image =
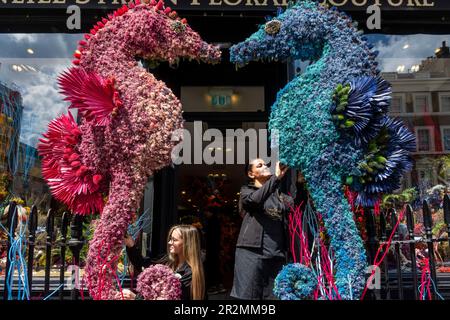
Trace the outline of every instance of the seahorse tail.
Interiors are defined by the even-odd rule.
[[[111,184],[110,195],[107,203],[100,218],[96,223],[93,237],[89,244],[89,247],[85,270],[85,275],[86,283],[90,296],[96,300],[107,300],[121,298],[117,294],[120,289],[116,273],[118,261],[120,256],[125,235],[139,202],[142,192],[137,190],[143,190],[145,185],[145,179],[141,179],[137,188],[132,187],[130,175],[123,175],[116,177]]]
[[[330,239],[330,245],[334,253],[336,263],[335,267],[336,273],[335,275],[336,283],[341,299],[348,300],[359,299],[365,284],[365,273],[367,265],[366,259],[366,255],[362,240],[358,230],[348,203],[344,196],[343,192],[339,192],[333,195],[328,194],[327,197],[328,208],[323,215],[324,224]]]

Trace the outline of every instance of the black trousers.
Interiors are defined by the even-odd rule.
[[[265,257],[261,254],[253,250],[244,248],[236,248],[236,254],[233,287],[230,296],[237,299],[254,300],[277,300],[273,293],[274,281],[277,275],[282,268],[286,261],[284,257]]]

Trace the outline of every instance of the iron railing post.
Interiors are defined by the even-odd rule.
[[[60,285],[61,287],[59,291],[59,299],[63,301],[64,295],[64,290],[65,276],[64,278],[65,268],[66,249],[67,243],[67,236],[69,220],[69,214],[68,212],[64,212],[62,217],[61,228],[61,238],[60,257],[61,261],[60,274]]]
[[[18,221],[17,205],[16,202],[11,202],[9,203],[7,223],[6,228],[9,234],[7,238],[7,249],[6,253],[7,255],[7,259],[5,268],[4,285],[4,300],[8,300],[8,275],[11,263],[9,256],[14,236]],[[13,277],[13,274],[10,276]]]
[[[430,266],[431,278],[435,285],[437,290],[438,286],[436,272],[436,268],[434,251],[434,247],[432,229],[432,216],[428,204],[425,199],[423,202],[423,216],[426,238],[428,239],[426,240],[428,248],[429,266]]]
[[[377,248],[378,242],[376,232],[376,228],[375,219],[374,215],[373,208],[365,208],[364,210],[364,214],[366,218],[366,227],[368,240],[368,256],[370,264],[373,265]]]
[[[414,296],[415,300],[418,300],[418,294],[417,289],[418,285],[417,276],[417,270],[416,259],[415,246],[414,227],[415,223],[414,218],[412,207],[408,204],[406,207],[406,214],[408,231],[410,244],[411,269],[413,281],[413,286]]]
[[[398,227],[395,231],[393,239],[394,244],[395,248],[396,266],[397,272],[396,271],[397,277],[398,296],[400,300],[403,300],[403,283],[401,265],[401,256],[399,240],[399,229]],[[393,231],[398,221],[396,210],[392,208],[391,210],[390,208],[391,226]]]
[[[448,195],[449,194],[445,194],[443,203],[444,215],[444,220],[447,226],[447,239],[449,243],[449,248],[450,246],[450,199]]]
[[[31,299],[32,293],[32,286],[33,270],[34,258],[35,240],[35,236],[37,227],[38,213],[37,208],[34,204],[31,209],[28,228],[29,228],[28,245],[29,243],[28,252],[27,268],[28,276],[28,285],[30,297]]]
[[[46,260],[44,286],[44,290],[45,294],[49,294],[50,284],[50,272],[52,261],[52,245],[54,229],[54,216],[53,211],[54,210],[50,209],[48,211],[46,223]]]
[[[82,231],[84,217],[74,213],[70,227],[71,237],[67,244],[72,252],[73,258],[73,264],[75,268],[71,270],[79,275],[79,260],[80,252],[84,244],[83,233],[83,229]],[[72,287],[71,296],[71,300],[78,300],[78,289],[79,283],[74,283],[76,284]],[[78,277],[76,277],[75,281],[79,281]]]
[[[388,257],[387,254],[383,261],[384,270],[384,274],[386,286],[386,299],[390,299],[390,285],[389,272]],[[387,239],[386,222],[385,212],[380,212],[380,227],[381,241],[382,243],[386,243]],[[383,255],[386,250],[385,248],[381,254]],[[389,250],[389,248],[386,249]]]

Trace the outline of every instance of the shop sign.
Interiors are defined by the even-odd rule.
[[[279,7],[286,7],[290,0],[165,0],[166,5],[180,11],[187,10],[199,10],[206,11],[210,10],[219,11],[236,11],[275,10]],[[425,11],[450,10],[450,0],[318,0],[323,4],[331,6],[335,6],[341,9],[351,11],[366,11],[367,7],[375,4],[381,6],[381,10],[412,10]],[[128,2],[128,0],[0,0],[0,8],[64,8],[73,5],[77,5],[81,8],[92,9],[114,9]]]
[[[232,100],[233,94],[232,90],[213,90],[209,92],[209,105],[213,107],[224,107],[231,106],[232,104]]]

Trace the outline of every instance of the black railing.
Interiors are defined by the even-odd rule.
[[[68,245],[73,255],[73,261],[72,263],[75,268],[72,269],[72,277],[73,281],[80,281],[74,275],[74,273],[79,271],[80,261],[80,252],[83,247],[85,243],[83,235],[83,223],[84,217],[80,215],[74,215],[70,227],[71,233],[71,237],[67,245]],[[71,293],[71,299],[74,300],[78,299],[79,293],[77,287],[73,282]]]
[[[68,212],[64,212],[62,217],[61,236],[61,240],[60,259],[61,263],[60,274],[60,284],[65,282],[65,272],[66,266],[65,262],[66,254],[67,241],[67,237],[69,218],[69,214]],[[63,300],[64,296],[64,287],[59,288],[59,296],[60,300]]]
[[[389,247],[385,249],[389,251],[380,265],[381,279],[381,288],[372,291],[367,298],[372,299],[421,299],[419,291],[422,273],[426,272],[425,276],[431,278],[431,297],[427,295],[426,299],[440,299],[445,298],[450,299],[450,273],[438,273],[434,245],[450,242],[449,236],[450,226],[450,196],[445,195],[443,201],[444,220],[447,228],[447,237],[434,238],[432,232],[433,226],[432,215],[427,201],[422,201],[422,210],[424,235],[417,235],[414,231],[416,224],[413,211],[410,205],[406,205],[404,213],[406,220],[406,236],[401,237],[399,227],[394,230],[399,218],[398,212],[393,208],[380,212],[379,221],[374,218],[373,209],[365,210],[367,237],[366,243],[369,263],[374,263],[374,252],[384,244],[388,244],[388,239],[392,237]],[[429,271],[421,271],[422,267],[417,267],[421,259],[418,259],[416,249],[423,246],[427,247],[425,259],[429,266]],[[388,220],[390,226],[388,230]],[[405,265],[410,266],[405,269]]]
[[[381,288],[370,290],[365,299],[420,299],[419,290],[421,268],[417,264],[421,261],[416,256],[416,250],[418,246],[426,246],[428,253],[426,258],[429,263],[429,271],[433,284],[432,299],[437,299],[443,297],[450,299],[450,273],[439,273],[434,252],[434,244],[450,242],[449,237],[434,238],[432,232],[433,224],[432,217],[428,203],[424,200],[422,204],[424,235],[419,237],[414,231],[416,224],[411,206],[407,205],[404,214],[406,218],[406,236],[401,236],[398,227],[392,235],[392,231],[399,218],[398,212],[393,209],[381,211],[379,216],[375,215],[374,210],[370,209],[365,210],[367,237],[367,254],[369,263],[373,264],[376,255],[381,256],[386,253],[385,258],[379,266],[381,275]],[[46,234],[45,241],[37,242],[38,217],[38,209],[33,205],[28,220],[28,237],[23,240],[26,246],[26,271],[30,299],[43,299],[51,295],[51,299],[79,299],[80,292],[75,283],[67,283],[65,273],[69,269],[66,260],[67,247],[72,254],[72,280],[76,279],[73,273],[77,272],[80,264],[80,252],[86,243],[83,227],[84,216],[72,215],[67,212],[63,213],[59,225],[55,225],[55,215],[51,210],[47,213],[45,229]],[[14,278],[12,286],[17,287],[17,276],[12,275],[7,277],[11,264],[10,258],[16,258],[10,255],[11,247],[15,236],[18,223],[24,223],[19,220],[18,206],[12,201],[9,205],[8,216],[5,228],[10,234],[6,242],[1,244],[6,248],[7,258],[3,284],[3,299],[8,299],[8,293],[17,289],[11,288],[11,278]],[[46,256],[44,277],[32,273],[37,263],[35,252],[38,247],[45,248]],[[450,197],[446,194],[443,201],[444,218],[448,234],[450,230]],[[60,260],[59,271],[59,277],[52,277],[51,273],[55,249]],[[407,253],[409,265],[409,271],[404,268],[405,248],[409,249]],[[392,236],[391,242],[388,248],[384,248],[385,251],[378,252],[381,245],[387,243]],[[68,239],[69,223],[70,225],[70,238]],[[55,238],[59,232],[59,240]]]
[[[38,223],[38,211],[36,206],[32,206],[28,220],[28,236],[25,242],[27,259],[26,268],[28,290],[30,299],[43,299],[50,295],[53,299],[58,298],[62,300],[67,297],[68,290],[65,290],[66,287],[70,289],[70,299],[78,299],[78,294],[77,285],[66,281],[65,273],[67,269],[66,259],[67,247],[70,249],[73,257],[72,279],[76,278],[74,273],[79,271],[80,253],[82,247],[87,244],[84,239],[82,226],[83,222],[83,217],[78,215],[72,215],[68,212],[64,212],[60,221],[60,225],[55,228],[55,215],[50,208],[47,214],[45,228],[46,237],[44,243],[38,243],[37,239]],[[6,243],[2,243],[2,246],[6,245],[7,262],[4,272],[3,291],[3,300],[8,299],[8,292],[17,292],[18,282],[14,274],[8,275],[10,273],[11,259],[16,252],[11,252],[11,243],[17,235],[15,231],[19,220],[18,208],[15,202],[11,202],[9,206],[7,222],[5,228],[9,233]],[[35,255],[36,248],[45,248],[45,263],[44,276],[37,277],[33,272],[39,259]],[[60,251],[58,255],[60,260],[59,271],[59,280],[51,276],[53,261],[55,255],[53,253],[55,249]],[[67,242],[67,235],[70,222],[71,238]],[[57,230],[60,234],[60,239],[56,240]],[[57,291],[59,295],[54,295]]]

